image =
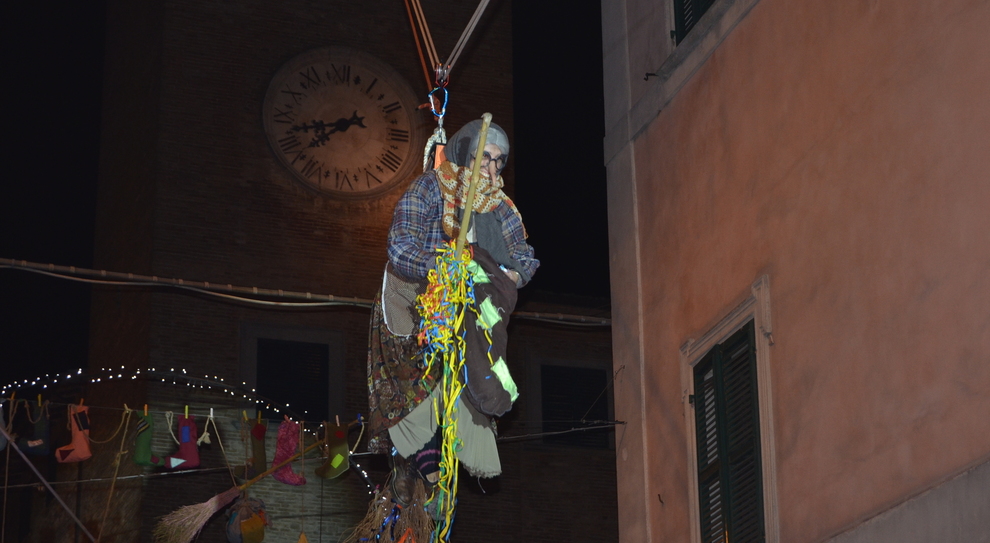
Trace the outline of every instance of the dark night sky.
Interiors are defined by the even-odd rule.
[[[0,257],[91,268],[99,145],[105,2],[14,3],[7,7],[3,30],[5,41],[3,66],[9,97],[3,153],[6,175],[0,195]],[[607,308],[608,278],[605,171],[601,163],[603,134],[600,9],[597,2],[569,2],[565,20],[556,2],[518,2],[514,4],[514,40],[516,139],[512,144],[517,178],[516,199],[543,267],[526,290],[598,296]],[[84,284],[18,271],[0,269],[0,384],[86,366],[89,329],[89,287]]]

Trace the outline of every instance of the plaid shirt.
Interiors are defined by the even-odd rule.
[[[397,204],[388,237],[388,254],[390,262],[401,275],[417,279],[425,279],[429,270],[435,267],[436,249],[450,239],[444,232],[442,226],[443,200],[435,173],[431,171],[420,176],[413,182]],[[522,265],[521,276],[532,277],[540,262],[534,258],[534,250],[525,240],[522,218],[503,202],[493,212],[502,224],[502,233],[510,256]]]

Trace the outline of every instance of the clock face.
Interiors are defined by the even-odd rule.
[[[282,163],[305,185],[321,193],[339,197],[364,197],[384,192],[406,178],[421,161],[424,142],[419,128],[416,97],[404,79],[390,67],[367,54],[341,47],[324,47],[297,56],[280,68],[269,85],[263,108],[264,128],[271,147]]]

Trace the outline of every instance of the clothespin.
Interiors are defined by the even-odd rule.
[[[340,426],[339,417],[339,415],[335,415],[335,419],[337,427],[338,426]]]
[[[144,410],[143,408],[144,414],[144,416],[147,417],[148,415],[148,405],[146,404],[144,404]]]
[[[246,410],[242,410],[242,415],[243,419],[241,420],[246,421],[248,420],[248,417],[246,413]]]
[[[84,398],[80,398],[79,406],[82,407],[84,403]]]
[[[262,413],[260,409],[258,410],[257,411],[257,423],[260,424],[261,424],[262,420]]]
[[[10,408],[13,409],[14,403],[15,403],[16,391],[13,391],[10,398],[9,399]]]
[[[184,408],[184,412],[185,418],[187,418],[188,420],[189,414],[189,409],[188,405],[185,405]]]
[[[40,408],[42,405],[42,395],[40,393],[37,395],[37,399],[38,405]]]
[[[131,411],[132,411],[125,402],[124,405],[124,413],[126,414]]]

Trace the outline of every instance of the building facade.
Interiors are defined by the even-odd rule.
[[[746,0],[651,2],[628,0],[603,3],[606,130],[614,339],[616,418],[629,422],[616,435],[620,541],[752,541],[986,541],[986,519],[990,517],[990,281],[990,182],[990,106],[984,98],[990,85],[990,4],[970,1],[888,3],[876,0],[822,3]]]
[[[397,147],[422,145],[436,124],[429,109],[417,109],[428,91],[403,3],[162,1],[108,3],[102,146],[94,268],[150,276],[371,300],[376,295],[386,260],[385,243],[394,205],[421,167],[422,153],[399,157]],[[200,469],[184,476],[159,476],[161,469],[137,467],[126,450],[115,467],[116,446],[100,445],[88,461],[56,466],[55,481],[105,481],[63,487],[62,496],[87,528],[104,542],[150,541],[157,518],[182,506],[202,503],[234,484],[224,466],[242,464],[250,443],[241,420],[255,421],[255,398],[272,399],[257,406],[268,424],[264,437],[269,465],[274,455],[278,422],[287,413],[306,420],[309,430],[323,420],[352,421],[367,410],[366,356],[370,311],[350,305],[315,309],[281,309],[164,289],[103,286],[93,289],[90,373],[119,367],[122,374],[146,373],[135,380],[91,383],[77,392],[92,406],[94,439],[108,438],[123,406],[147,406],[157,422],[151,447],[161,457],[177,450],[163,413],[181,414],[186,407],[213,440],[199,447]],[[609,434],[591,443],[534,438],[500,443],[505,475],[493,481],[463,480],[454,536],[477,541],[556,541],[581,535],[612,542],[617,536],[613,447]],[[318,148],[282,140],[287,133],[270,133],[307,85],[337,85],[347,100],[376,100],[386,79],[395,88],[408,86],[417,103],[376,102],[375,116],[407,123],[383,126],[385,145],[370,166],[344,181],[324,163],[311,161]],[[562,409],[560,403],[542,401],[556,390],[539,369],[564,376],[590,369],[602,387],[605,419],[611,420],[609,329],[601,327],[575,332],[564,325],[513,323],[509,365],[521,384],[522,399],[499,426],[504,436],[540,433],[544,423],[532,419],[544,410]],[[370,501],[367,484],[354,472],[332,481],[314,476],[312,459],[293,469],[306,471],[307,485],[292,486],[265,479],[248,492],[266,502],[272,522],[265,541],[295,541],[303,530],[311,541],[336,541],[362,518]],[[499,1],[488,8],[458,65],[445,125],[449,134],[486,111],[513,137],[512,3]],[[478,4],[467,2],[422,2],[438,50],[452,49]],[[27,542],[79,541],[82,535],[57,504],[36,493]],[[291,64],[303,54],[323,47],[346,48],[353,60],[321,71]],[[329,193],[312,181],[323,176],[332,190],[368,181],[387,170],[404,172],[394,185],[362,195]],[[335,125],[330,137],[375,119],[358,111],[318,120]],[[222,513],[208,523],[197,541],[226,542]],[[385,481],[385,459],[361,458],[377,485]],[[209,383],[225,382],[255,393],[250,399]],[[507,193],[513,194],[513,162],[506,171]],[[287,72],[291,80],[285,88],[272,83]],[[386,69],[358,73],[378,61]],[[159,379],[161,371],[189,376]],[[117,476],[109,501],[107,479]],[[203,426],[211,412],[218,426]],[[575,519],[575,510],[595,511]],[[326,397],[306,403],[322,391]]]

